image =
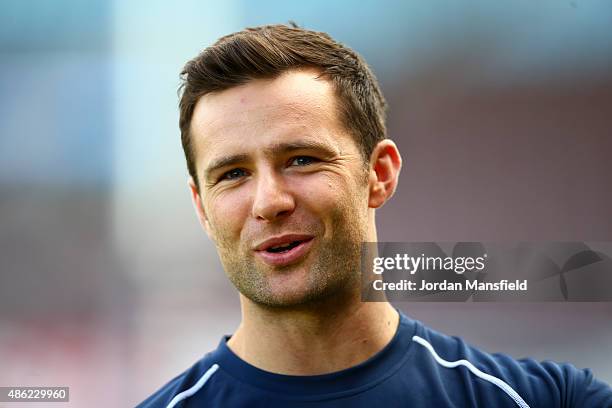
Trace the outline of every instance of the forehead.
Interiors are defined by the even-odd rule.
[[[338,143],[342,140],[343,129],[337,117],[336,100],[332,84],[326,79],[318,77],[319,73],[314,70],[288,71],[275,79],[259,79],[221,92],[211,93],[202,97],[196,105],[192,119],[190,132],[195,149],[198,166],[209,161],[216,155],[238,153],[233,150],[255,149],[269,143],[277,143],[283,139],[295,137],[311,137],[323,142]]]

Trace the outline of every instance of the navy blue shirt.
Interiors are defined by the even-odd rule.
[[[189,369],[171,381],[137,407],[139,408],[236,407],[258,408],[295,407],[355,408],[366,407],[475,407],[516,408],[575,407],[612,408],[612,389],[602,382],[594,379],[590,370],[580,370],[571,365],[551,362],[538,362],[532,359],[516,360],[506,355],[485,353],[467,344],[460,338],[447,336],[426,327],[419,322],[401,315],[398,330],[389,344],[372,358],[352,368],[329,374],[310,376],[294,376],[274,374],[257,368],[240,359],[226,345],[227,337],[222,339],[217,349],[204,357]]]

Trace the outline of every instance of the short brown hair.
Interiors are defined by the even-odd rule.
[[[181,74],[180,121],[181,139],[186,158],[189,173],[199,188],[194,155],[190,133],[190,126],[195,106],[200,97],[208,93],[225,90],[261,78],[273,78],[291,69],[313,67],[320,70],[322,75],[331,81],[336,93],[341,121],[351,133],[367,162],[376,144],[386,138],[386,102],[374,75],[366,63],[356,52],[332,39],[328,34],[304,29],[291,25],[269,25],[251,28],[222,37],[213,45],[207,48],[186,64]]]

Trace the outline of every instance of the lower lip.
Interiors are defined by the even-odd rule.
[[[266,264],[277,267],[289,265],[298,261],[307,254],[311,246],[313,239],[306,240],[308,241],[303,241],[295,247],[287,251],[278,253],[274,253],[266,251],[257,251],[256,253]]]

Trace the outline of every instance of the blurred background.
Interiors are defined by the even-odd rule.
[[[405,157],[401,183],[395,198],[377,213],[381,241],[611,241],[612,229],[612,3],[604,0],[582,1],[373,1],[249,2],[245,0],[160,2],[7,0],[0,5],[0,386],[70,386],[71,402],[53,406],[102,407],[132,407],[216,346],[222,334],[231,334],[240,320],[238,298],[222,271],[214,249],[199,226],[192,209],[178,127],[177,90],[181,65],[220,36],[253,25],[294,21],[307,28],[324,31],[363,54],[376,73],[390,105],[388,128]],[[591,368],[602,380],[612,383],[612,303],[402,303],[398,307],[437,330],[462,337],[485,350],[569,362]]]

